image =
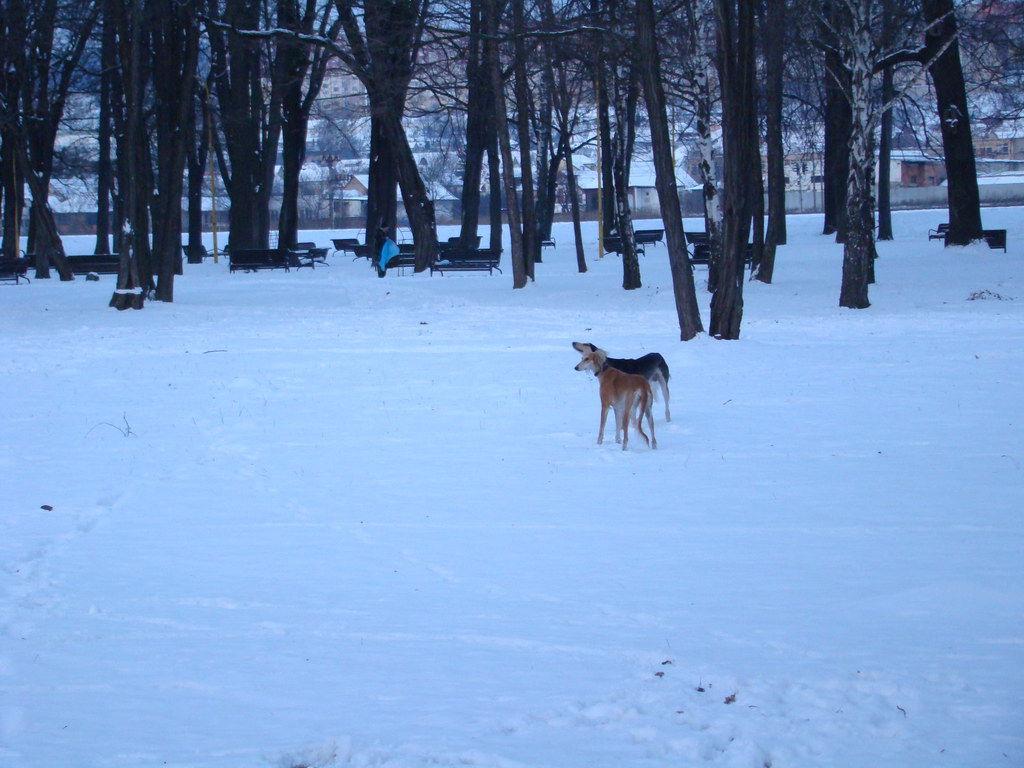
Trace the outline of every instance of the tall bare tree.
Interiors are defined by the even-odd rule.
[[[743,310],[743,267],[754,207],[749,180],[755,172],[760,177],[760,156],[756,141],[752,141],[752,127],[756,130],[756,54],[754,4],[743,0],[714,0],[719,68],[723,110],[724,202],[722,255],[716,269],[715,288],[712,298],[710,332],[716,339],[739,339]]]
[[[681,340],[689,340],[704,330],[698,308],[692,268],[687,252],[677,185],[673,147],[669,129],[665,95],[662,83],[656,28],[656,16],[653,0],[637,0],[638,56],[642,73],[642,81],[650,126],[658,193],[662,219],[664,225]]]
[[[371,116],[370,183],[366,231],[369,242],[384,225],[395,225],[395,183],[399,186],[415,244],[415,271],[422,271],[428,268],[437,248],[436,223],[433,202],[422,179],[403,124],[406,96],[423,42],[429,7],[427,0],[378,0],[358,6],[351,0],[333,0],[348,44],[348,50],[335,50],[366,88]]]

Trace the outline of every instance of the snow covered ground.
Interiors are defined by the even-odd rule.
[[[838,309],[841,248],[820,234],[820,216],[792,217],[773,286],[747,283],[742,340],[679,342],[665,247],[652,247],[642,261],[643,289],[624,293],[617,258],[595,259],[595,229],[587,225],[590,272],[577,274],[569,226],[559,225],[533,285],[513,292],[510,273],[387,276],[340,255],[316,270],[229,275],[226,264],[187,265],[173,302],[121,314],[107,307],[114,278],[0,286],[0,325],[5,351],[0,382],[0,764],[6,768],[453,766],[609,768],[708,765],[750,768],[1019,768],[1024,765],[1024,210],[985,209],[985,226],[1009,228],[1009,254],[979,246],[949,250],[925,237],[944,211],[896,213],[896,241],[883,243],[868,311]],[[672,422],[656,404],[658,450],[595,444],[599,413],[596,380],[574,370],[573,341],[592,341],[618,357],[663,352],[672,368]],[[332,232],[302,234],[326,246]]]

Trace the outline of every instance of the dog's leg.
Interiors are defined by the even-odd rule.
[[[629,410],[630,412],[632,406],[630,394],[628,393],[624,396],[623,403],[623,407],[622,426],[623,430],[621,443],[623,451],[627,450],[628,438]]]
[[[622,414],[623,408],[620,402],[617,402],[614,406],[615,422],[616,426],[615,441],[618,444],[622,442],[623,415]]]
[[[605,429],[606,421],[609,405],[605,403],[602,403],[598,439],[596,444],[601,445],[603,442],[603,434]]]
[[[663,374],[659,371],[655,377],[657,382],[660,386],[663,398],[665,409],[665,418],[666,422],[670,422],[671,418],[669,406],[669,390],[667,382]]]
[[[657,443],[654,428],[654,423],[652,411],[653,411],[652,396],[648,400],[647,406],[645,411],[651,434],[650,437],[650,445],[652,449],[657,449]]]

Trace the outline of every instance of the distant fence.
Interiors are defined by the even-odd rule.
[[[891,190],[891,206],[893,210],[909,209],[946,208],[948,204],[947,187],[941,186],[923,187],[909,187],[893,186]],[[1024,205],[1024,184],[990,184],[980,183],[979,195],[982,206]],[[786,213],[822,213],[822,193],[820,189],[806,190],[791,190],[786,192]],[[57,213],[55,217],[62,234],[95,234],[95,213]],[[361,229],[365,223],[362,217],[336,217],[316,219],[300,216],[300,229]],[[703,192],[698,189],[679,190],[682,215],[689,217],[703,216]],[[635,195],[633,202],[633,216],[639,219],[661,217],[656,194]],[[458,209],[437,209],[438,224],[457,224],[459,220]],[[230,221],[230,209],[220,209],[217,214],[218,228],[226,232]],[[485,196],[480,207],[482,223],[487,223],[487,201]],[[583,210],[583,219],[593,219],[597,215],[595,210]],[[568,220],[568,215],[563,212],[556,212],[555,220]],[[204,219],[204,229],[209,232],[210,224],[208,211]],[[187,219],[183,216],[183,230],[187,230]]]
[[[890,204],[892,209],[912,209],[945,208],[948,204],[948,188],[944,186],[920,187],[894,187],[890,187]],[[979,184],[979,195],[982,206],[995,206],[1024,204],[1024,184]],[[822,211],[822,196],[820,191],[805,190],[807,191],[786,191],[786,213],[818,213]]]

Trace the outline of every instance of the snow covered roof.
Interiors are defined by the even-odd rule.
[[[634,160],[630,168],[629,186],[636,188],[654,188],[656,184],[656,175],[653,161]],[[590,167],[576,169],[576,183],[582,189],[596,189],[598,185],[597,172],[591,165]],[[682,166],[676,166],[676,182],[678,187],[682,189],[691,189],[700,187],[685,170]]]

